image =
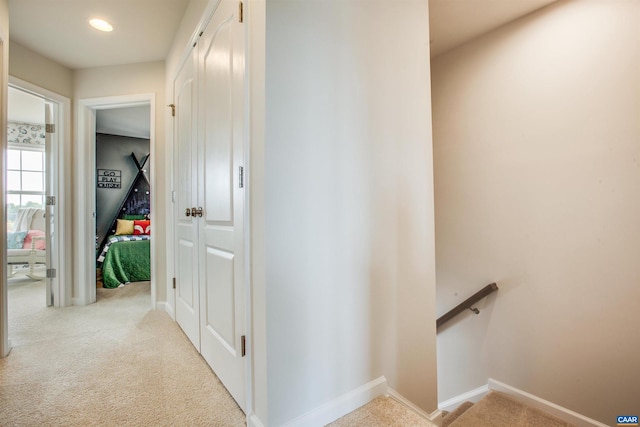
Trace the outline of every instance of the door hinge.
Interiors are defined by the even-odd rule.
[[[173,289],[176,289],[176,279],[174,276],[172,281],[173,287]]]
[[[166,105],[171,108],[171,113],[172,117],[175,117],[175,108],[176,110],[175,104],[171,103],[173,104]]]
[[[241,166],[239,166],[239,188],[243,188],[244,186],[244,168]]]
[[[55,124],[46,124],[45,127],[45,132],[48,133],[55,133]]]
[[[47,196],[46,199],[46,206],[54,206],[56,203],[55,196]]]
[[[242,23],[243,23],[244,17],[243,3],[241,0],[239,3],[239,22]]]
[[[56,276],[56,270],[54,269],[47,269],[46,272],[46,278],[55,278]]]
[[[245,357],[246,355],[246,336],[244,335],[242,336],[241,337],[241,357]]]

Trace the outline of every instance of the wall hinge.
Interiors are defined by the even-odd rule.
[[[241,357],[245,357],[246,355],[246,336],[244,335],[242,336],[241,337]]]
[[[46,124],[45,127],[45,132],[48,133],[55,133],[55,124]]]
[[[171,113],[172,117],[175,117],[175,104],[168,104],[170,105],[166,105],[171,108]]]
[[[47,196],[46,199],[46,206],[54,206],[56,203],[55,196]]]
[[[56,276],[56,270],[54,269],[47,269],[46,272],[46,278],[55,278]]]
[[[241,165],[239,168],[239,188],[243,188],[244,186],[244,169]]]
[[[174,276],[172,281],[173,287],[173,289],[176,289],[176,279]]]
[[[243,24],[244,18],[243,2],[241,0],[239,3],[239,22]]]

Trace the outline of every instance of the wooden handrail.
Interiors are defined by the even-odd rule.
[[[470,309],[477,314],[480,312],[476,309],[473,309],[472,306],[482,299],[486,297],[499,289],[496,283],[491,283],[486,286],[464,301],[452,309],[448,312],[437,319],[436,323],[436,327],[438,328],[451,319],[465,310]]]

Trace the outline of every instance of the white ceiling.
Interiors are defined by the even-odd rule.
[[[133,63],[159,61],[164,60],[168,52],[189,0],[9,0],[10,39],[30,49],[71,69],[76,69]],[[93,17],[99,17],[112,23],[114,30],[109,33],[100,32],[89,26],[88,20]]]
[[[146,106],[127,107],[97,110],[96,115],[96,132],[99,133],[149,139],[150,137],[150,105],[144,105]]]
[[[465,43],[481,35],[543,7],[558,0],[429,0],[431,58]]]
[[[10,39],[72,69],[163,60],[166,56],[189,0],[9,0],[10,16]],[[547,5],[557,0],[429,0],[430,14],[431,52],[432,57],[449,50],[485,33]],[[102,17],[113,23],[114,31],[110,33],[101,33],[90,27],[87,20],[92,17]]]
[[[71,69],[76,69],[164,60],[168,52],[189,0],[9,0],[10,20],[10,39],[38,53]],[[432,58],[485,33],[547,5],[557,0],[429,0],[431,51]],[[149,106],[130,109],[103,110],[98,113],[97,120],[98,132],[149,138]],[[88,25],[88,20],[93,17],[99,17],[110,21],[115,29],[110,33],[103,33],[95,30]],[[39,115],[40,107],[35,110]]]

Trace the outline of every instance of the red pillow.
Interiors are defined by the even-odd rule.
[[[23,249],[31,249],[32,241],[34,237],[45,237],[45,232],[40,230],[29,230],[26,235],[23,244]],[[46,242],[44,239],[40,240],[40,239],[35,241],[35,250],[46,250]]]
[[[149,235],[151,230],[150,227],[150,220],[134,220],[134,229],[133,234],[136,235]]]

